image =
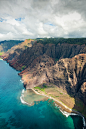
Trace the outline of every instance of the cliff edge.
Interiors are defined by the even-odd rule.
[[[43,44],[39,42],[39,43],[35,40],[29,40],[29,45],[27,40],[25,40],[24,43],[20,44],[19,46],[15,46],[10,49],[7,53],[3,55],[3,59],[7,61],[12,67],[19,71],[21,71],[19,74],[24,82],[24,86],[27,90],[28,89],[35,87],[44,83],[48,84],[51,83],[64,90],[67,91],[67,92],[70,96],[75,98],[75,101],[77,100],[76,98],[79,98],[84,104],[86,108],[86,47],[85,45],[69,44],[68,43],[56,44],[51,43],[49,44]],[[84,113],[86,116],[86,111]]]

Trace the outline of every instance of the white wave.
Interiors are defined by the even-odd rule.
[[[24,83],[24,81],[20,79],[21,83]]]
[[[23,96],[20,96],[20,99],[23,104],[29,104],[23,100]]]
[[[74,113],[69,113],[60,109],[60,110],[64,116],[65,115],[67,117],[71,115],[78,115],[82,117],[83,119],[83,124],[85,128],[86,126],[85,118],[81,115]],[[84,128],[83,127],[83,129],[84,129]]]
[[[55,102],[55,106],[60,109],[62,107],[58,106]]]
[[[21,103],[26,104],[31,106],[32,104],[31,102],[30,104],[23,100],[23,96],[24,98],[23,94],[22,96],[20,96]]]
[[[20,97],[21,102],[24,104],[29,104],[23,100],[24,96],[24,90],[23,88],[22,93]]]
[[[60,109],[60,110],[63,114],[64,115],[67,117],[71,115],[79,115],[75,113],[69,113]]]
[[[62,111],[60,108],[60,112],[62,112],[62,114],[66,116],[67,117],[71,114],[69,113],[68,113],[64,111]]]
[[[24,90],[23,88],[22,93],[20,97],[21,102],[24,104],[29,104],[23,100],[24,96]]]
[[[23,88],[22,93],[23,94],[25,90]]]
[[[22,93],[20,97],[21,103],[29,105],[33,105],[32,104],[31,102],[30,104],[25,101],[24,100],[24,94],[25,90],[23,88]]]
[[[85,118],[83,116],[83,123],[84,127],[86,127]]]

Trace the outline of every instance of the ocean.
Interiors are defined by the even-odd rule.
[[[28,93],[25,90],[23,86],[23,84],[20,77],[18,75],[18,71],[9,66],[9,64],[2,60],[0,60],[0,129],[83,129],[83,119],[81,116],[75,115],[65,115],[59,110],[61,110],[60,107],[57,106],[53,100],[47,99],[46,98],[42,96],[36,95],[33,91],[29,90]],[[24,98],[25,100],[22,99]],[[25,99],[24,97],[25,95]]]

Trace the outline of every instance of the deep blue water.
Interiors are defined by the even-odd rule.
[[[63,115],[60,111],[58,107],[56,107],[53,101],[47,100],[43,101],[39,101],[37,104],[35,101],[34,105],[31,106],[27,105],[21,103],[20,98],[23,87],[23,85],[20,80],[21,79],[18,75],[18,72],[12,68],[4,61],[0,60],[0,129],[82,129],[83,121],[82,123],[82,118],[76,115],[71,117],[72,116],[67,117]]]

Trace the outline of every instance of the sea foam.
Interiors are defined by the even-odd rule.
[[[20,82],[23,83],[24,83],[24,81],[20,79]]]
[[[20,99],[23,104],[29,104],[23,100],[23,96],[20,96]]]
[[[25,104],[29,104],[23,100],[24,96],[24,92],[25,90],[23,88],[22,93],[20,97],[21,103]]]
[[[83,127],[84,125],[83,129],[84,129],[85,126],[86,128],[86,125],[85,118],[81,115],[74,113],[69,113],[60,109],[60,110],[64,116],[65,115],[67,117],[71,115],[77,115],[82,117],[83,121]]]
[[[65,111],[62,110],[60,106],[58,106],[55,102],[55,106],[59,108],[60,112],[63,112],[61,113],[67,117],[69,117],[71,115],[77,115],[82,117],[83,119],[83,127],[84,125],[83,129],[84,129],[85,126],[86,128],[86,125],[85,118],[81,115],[74,113],[69,113]]]
[[[21,103],[29,105],[33,104],[31,103],[32,104],[27,103],[24,99],[24,94],[25,90],[23,88],[22,93],[20,97]]]
[[[74,113],[69,113],[60,109],[60,110],[63,114],[64,115],[67,117],[71,115],[79,115]]]
[[[22,93],[23,94],[25,90],[23,88]]]

